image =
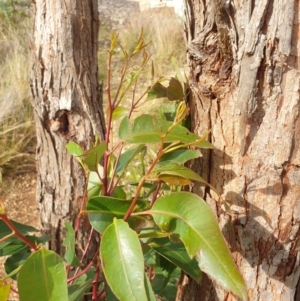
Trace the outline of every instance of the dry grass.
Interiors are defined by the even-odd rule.
[[[30,103],[30,98],[29,75],[31,63],[30,64],[29,43],[29,34],[32,22],[30,17],[19,16],[18,20],[13,20],[5,18],[0,18],[0,79],[1,77],[0,86],[0,168],[7,170],[11,167],[15,169],[23,168],[28,166],[33,167],[33,157],[32,147],[35,137],[32,109]]]
[[[129,52],[134,50],[135,44],[139,37],[141,28],[143,28],[145,42],[151,42],[147,49],[149,53],[151,53],[157,75],[165,75],[174,71],[174,67],[171,64],[171,58],[174,56],[182,67],[186,62],[185,43],[184,39],[183,26],[182,22],[176,16],[172,8],[162,7],[164,8],[156,8],[134,14],[130,17],[128,25],[124,30],[120,31],[120,37],[122,45],[129,50]]]

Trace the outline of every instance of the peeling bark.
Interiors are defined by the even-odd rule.
[[[73,222],[79,211],[79,207],[84,197],[85,177],[81,167],[67,152],[65,146],[68,141],[76,141],[84,150],[92,144],[96,134],[103,138],[104,127],[102,107],[102,96],[98,82],[97,52],[98,48],[98,28],[99,24],[97,0],[55,0],[47,1],[37,0],[35,4],[36,12],[34,30],[34,46],[33,50],[34,62],[31,83],[38,141],[37,152],[37,169],[38,173],[37,188],[37,199],[40,211],[41,223],[45,234],[51,237],[49,248],[57,252],[62,253],[61,243],[64,236],[64,222],[69,221]]]
[[[236,0],[222,1],[186,0],[187,20],[186,24],[191,86],[192,93],[190,102],[193,131],[200,134],[212,128],[211,141],[215,146],[215,150],[203,153],[202,159],[193,161],[192,167],[208,180],[232,205],[232,214],[226,214],[213,191],[195,186],[191,189],[204,197],[214,211],[239,269],[247,284],[249,301],[274,301],[299,300],[299,289],[297,290],[300,274],[299,262],[300,230],[300,170],[299,59],[300,50],[299,29],[299,0],[266,0],[256,1]],[[206,300],[237,300],[233,295],[206,281],[200,289],[206,292]],[[180,290],[194,292],[193,296],[199,296],[199,288],[187,280]],[[176,301],[188,300],[180,292]],[[205,300],[201,296],[191,300]]]

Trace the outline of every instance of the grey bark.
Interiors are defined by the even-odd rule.
[[[211,140],[215,147],[214,151],[204,152],[201,160],[195,160],[192,164],[193,169],[206,178],[231,204],[231,213],[226,213],[222,204],[213,191],[196,186],[191,189],[204,197],[214,211],[237,265],[247,284],[249,301],[276,301],[299,300],[299,291],[298,287],[300,273],[299,262],[300,228],[300,137],[299,96],[299,56],[300,52],[299,31],[299,1],[289,0],[263,0],[259,1],[233,0],[222,1],[186,0],[186,15],[187,47],[190,65],[191,107],[192,128],[198,135],[211,128]],[[190,279],[185,279],[178,293],[177,301],[189,300],[238,300],[230,292],[226,292],[210,281],[205,281],[199,288]],[[199,296],[201,290],[205,292]]]
[[[90,147],[95,138],[96,133],[102,140],[104,133],[104,119],[102,109],[102,96],[98,80],[97,54],[98,46],[98,32],[99,22],[97,0],[55,0],[47,1],[37,0],[35,4],[34,40],[33,51],[34,62],[31,83],[37,135],[37,170],[38,174],[37,187],[37,196],[43,232],[51,237],[49,248],[59,253],[63,252],[61,243],[64,236],[64,222],[69,221],[74,222],[77,216],[84,198],[85,176],[79,164],[67,153],[65,145],[70,141],[75,141],[84,149]],[[86,233],[87,229],[82,228],[82,232]]]

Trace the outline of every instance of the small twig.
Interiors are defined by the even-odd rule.
[[[19,238],[22,241],[32,249],[32,250],[37,251],[39,248],[26,237],[19,232],[18,230],[8,218],[6,214],[0,214],[0,219],[2,219],[7,226],[12,230],[12,234]],[[12,235],[7,235],[10,236]]]

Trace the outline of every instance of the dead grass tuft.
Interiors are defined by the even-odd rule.
[[[32,21],[31,18],[22,16],[18,19],[18,27],[15,22],[10,22],[8,19],[0,18],[0,76],[1,79],[0,84],[0,168],[6,170],[13,167],[16,170],[34,166],[33,146],[35,138],[35,133],[33,121],[33,114],[30,101],[29,73],[31,65],[29,57],[29,34],[31,30]]]

